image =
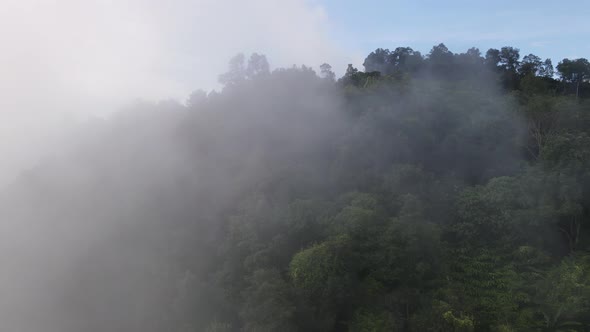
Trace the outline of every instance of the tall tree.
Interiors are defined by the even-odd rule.
[[[552,60],[548,58],[549,59],[546,59],[541,67],[539,74],[540,76],[548,78],[553,78],[554,74],[554,68],[552,62]]]
[[[224,85],[227,86],[235,85],[245,80],[247,76],[245,61],[245,56],[242,52],[230,59],[228,68],[229,67],[227,72],[219,76],[219,82]]]
[[[508,71],[515,72],[518,67],[519,63],[520,53],[519,49],[517,48],[506,46],[507,47],[502,47],[499,54],[500,62],[504,69]]]
[[[419,51],[415,51],[409,47],[399,47],[389,54],[389,63],[396,71],[409,72],[414,72],[420,69],[423,63],[424,59]]]
[[[324,64],[320,65],[320,73],[321,77],[327,79],[331,81],[334,81],[335,79],[335,74],[332,70],[332,66],[326,63],[322,63]]]
[[[523,57],[523,59],[518,68],[518,72],[523,76],[530,75],[539,75],[543,67],[543,63],[541,59],[537,56],[533,54],[530,54]]]
[[[270,72],[269,64],[265,55],[262,55],[257,53],[253,53],[250,57],[246,70],[246,76],[251,79],[263,75],[268,75]]]
[[[496,70],[501,60],[500,55],[500,51],[497,49],[490,48],[486,53],[485,58],[485,64],[491,69]]]
[[[590,79],[590,63],[587,59],[583,58],[572,60],[566,58],[557,65],[557,69],[561,77],[564,82],[571,83],[575,84],[576,88],[576,97],[579,97],[579,92],[580,84],[586,80]]]
[[[391,52],[387,49],[379,48],[369,54],[362,65],[365,67],[365,72],[371,72],[376,71],[380,72],[384,74],[389,74],[393,70],[393,66],[390,62],[390,58]]]

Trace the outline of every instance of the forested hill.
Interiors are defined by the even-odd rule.
[[[337,81],[330,65],[324,64],[317,73],[305,66],[270,71],[264,55],[232,58],[228,72],[220,76],[222,92],[194,92],[185,105],[172,102],[138,105],[83,130],[72,149],[26,172],[0,196],[0,217],[19,227],[0,232],[0,249],[19,262],[5,268],[0,284],[0,311],[5,312],[4,326],[26,327],[20,330],[57,332],[270,331],[590,331],[590,63],[585,59],[564,59],[555,65],[534,55],[521,57],[517,48],[490,49],[483,55],[475,48],[456,55],[440,43],[426,56],[410,48],[378,49],[366,58],[364,73],[351,66]],[[20,289],[7,281],[26,276]]]

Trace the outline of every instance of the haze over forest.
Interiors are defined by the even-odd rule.
[[[232,7],[228,1],[143,6],[131,1],[111,12],[114,4],[93,2],[88,10],[71,1],[27,6],[11,0],[6,7],[52,28],[45,44],[38,41],[43,30],[23,23],[20,33],[0,32],[27,47],[0,56],[0,61],[14,65],[0,85],[6,93],[2,100],[4,162],[0,174],[0,331],[62,332],[327,331],[590,331],[590,63],[584,55],[551,59],[522,51],[517,45],[450,50],[442,40],[424,52],[407,45],[386,44],[361,56],[340,54],[325,35],[326,14],[319,5],[290,0],[280,6],[270,0],[235,6],[226,16],[206,16]],[[183,61],[177,45],[200,40],[213,50],[192,62]],[[202,18],[200,35],[173,36],[194,18]],[[259,23],[245,40],[234,36],[248,17]],[[166,68],[153,68],[151,57],[170,59]],[[59,11],[71,11],[67,21],[51,21]],[[277,14],[276,20],[262,20],[261,9]],[[4,11],[0,17],[14,23],[20,20]],[[201,61],[210,61],[211,69],[199,71]],[[121,29],[102,30],[112,21]],[[228,24],[222,32],[205,28]],[[163,72],[179,74],[168,81]],[[154,22],[169,22],[156,30]],[[273,42],[257,42],[260,35]],[[129,96],[144,97],[130,103]]]

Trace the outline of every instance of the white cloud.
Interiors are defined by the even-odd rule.
[[[335,68],[343,68],[348,61],[328,37],[329,21],[323,9],[317,2],[303,0],[167,0],[4,0],[0,12],[0,39],[2,43],[0,62],[0,136],[6,138],[0,145],[4,161],[17,155],[5,151],[35,150],[26,145],[42,137],[52,126],[48,123],[63,122],[62,113],[84,114],[104,114],[135,98],[154,100],[170,97],[183,100],[193,88],[211,89],[216,87],[217,76],[225,70],[228,58],[239,52],[265,52],[273,66],[289,66],[296,63],[314,66],[331,61]]]
[[[70,0],[49,1],[37,0],[9,0],[1,17],[4,26],[0,33],[1,39],[8,42],[0,56],[3,75],[2,87],[10,86],[14,93],[8,102],[21,101],[30,102],[31,92],[47,101],[58,101],[63,97],[79,99],[86,97],[101,99],[107,98],[150,97],[154,98],[181,97],[196,87],[211,88],[215,86],[217,75],[224,70],[228,58],[240,51],[266,53],[272,62],[279,66],[300,63],[315,65],[338,57],[338,52],[326,35],[328,20],[322,8],[317,4],[302,0],[254,0],[250,1],[226,0],[177,0],[173,1],[101,0],[84,1]]]

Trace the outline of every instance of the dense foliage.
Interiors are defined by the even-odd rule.
[[[517,48],[490,49],[483,57],[477,48],[456,55],[440,43],[426,57],[408,47],[372,52],[365,61],[365,73],[351,66],[337,82],[329,65],[323,64],[319,76],[306,66],[270,71],[264,56],[254,54],[248,62],[242,55],[231,60],[229,72],[219,77],[225,88],[219,93],[193,92],[185,106],[170,102],[139,106],[85,132],[75,150],[26,173],[9,191],[4,217],[27,222],[42,222],[49,234],[66,232],[69,243],[86,248],[73,266],[60,303],[70,315],[56,323],[62,331],[590,331],[590,99],[590,65],[586,59],[562,60],[556,67],[532,54],[521,59]],[[103,231],[102,240],[86,241]],[[110,232],[96,225],[109,225]]]

